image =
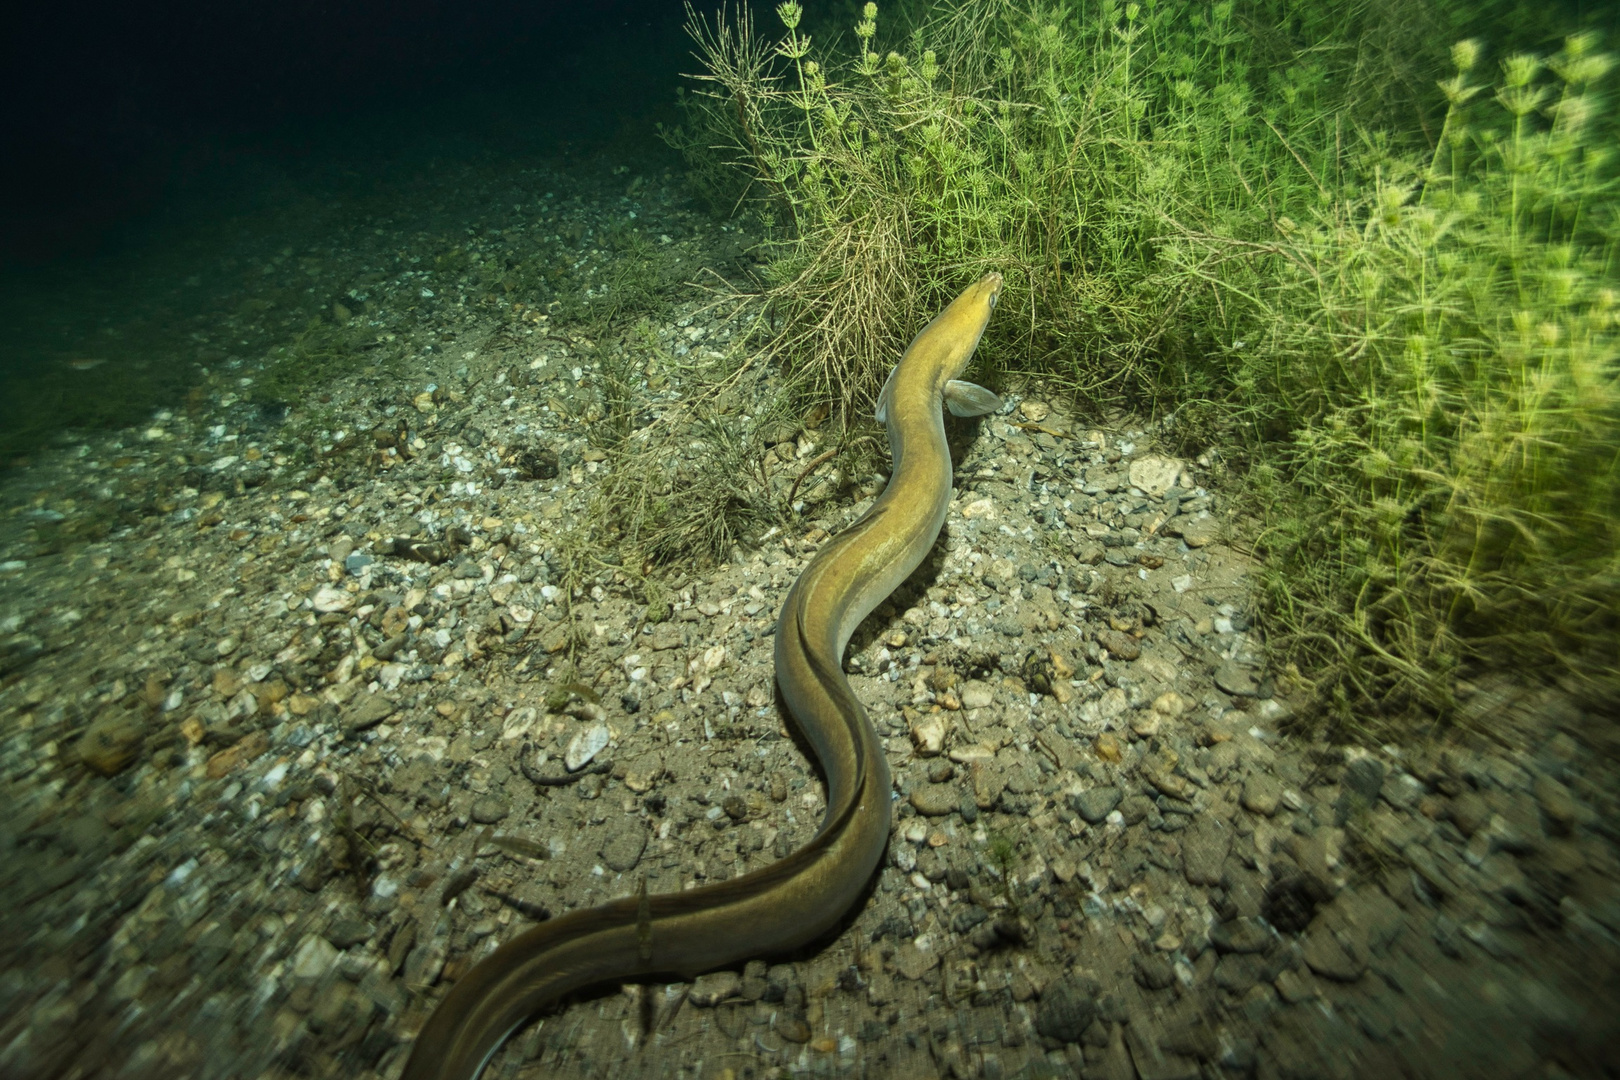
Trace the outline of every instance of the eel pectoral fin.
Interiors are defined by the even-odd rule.
[[[899,367],[898,362],[892,368],[878,396],[874,417],[879,424],[886,424],[889,410],[896,373]]]
[[[950,380],[945,385],[943,395],[945,405],[954,416],[966,418],[984,415],[998,411],[1002,406],[1002,401],[996,394],[975,384],[961,380]]]

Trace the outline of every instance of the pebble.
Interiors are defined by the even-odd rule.
[[[1035,1028],[1042,1035],[1068,1043],[1078,1042],[1097,1015],[1101,990],[1100,984],[1091,978],[1078,975],[1069,975],[1055,981],[1046,987],[1036,1014]]]
[[[1221,529],[1219,520],[1211,515],[1191,518],[1179,518],[1171,525],[1171,531],[1180,535],[1188,547],[1196,549],[1204,547],[1218,539]]]
[[[1355,796],[1362,806],[1369,806],[1377,802],[1381,793],[1387,771],[1386,766],[1376,758],[1371,756],[1363,756],[1355,759],[1346,766],[1340,785]]]
[[[337,918],[329,927],[324,936],[333,947],[339,950],[346,950],[357,944],[369,940],[374,932],[373,927],[363,920],[348,916]]]
[[[1320,992],[1309,974],[1291,969],[1287,969],[1279,973],[1273,984],[1282,1000],[1289,1004],[1295,1004],[1315,999]]]
[[[144,731],[136,714],[121,709],[98,717],[75,743],[74,749],[79,759],[87,768],[104,777],[114,776],[128,768],[137,758],[144,743]]]
[[[944,746],[947,730],[946,722],[942,714],[932,713],[920,717],[910,723],[909,729],[910,737],[918,755],[924,757],[932,757],[940,754]]]
[[[377,726],[394,714],[398,708],[395,702],[382,693],[367,694],[352,701],[342,715],[342,723],[347,732],[354,733],[364,731]]]
[[[493,794],[486,794],[475,799],[470,810],[472,820],[480,824],[495,824],[507,817],[512,809],[509,799]]]
[[[1545,775],[1537,775],[1533,781],[1532,790],[1541,810],[1546,816],[1556,835],[1570,835],[1579,819],[1579,806],[1565,785],[1559,781]]]
[[[1132,715],[1129,725],[1133,734],[1143,739],[1150,739],[1159,734],[1161,727],[1161,716],[1155,711],[1140,711]]]
[[[1136,981],[1148,990],[1161,990],[1170,987],[1175,981],[1175,973],[1171,962],[1161,955],[1153,954],[1136,954],[1132,958]]]
[[[316,590],[311,599],[314,610],[319,613],[330,613],[346,611],[353,607],[355,596],[343,589],[328,585],[323,585]]]
[[[971,709],[988,708],[994,703],[993,690],[988,684],[977,680],[971,680],[963,684],[960,696],[963,709]]]
[[[808,1043],[812,1035],[812,1030],[804,1019],[784,1013],[779,1013],[772,1024],[772,1030],[776,1035],[790,1043],[799,1044]]]
[[[1220,884],[1223,865],[1230,847],[1232,834],[1224,825],[1209,819],[1201,819],[1186,830],[1181,840],[1184,874],[1190,884],[1210,886]]]
[[[1302,942],[1301,956],[1312,971],[1324,977],[1342,982],[1354,982],[1366,971],[1367,959],[1365,955],[1347,947],[1331,932],[1315,930],[1306,934]]]
[[[1155,500],[1164,498],[1171,488],[1178,486],[1186,465],[1176,458],[1153,454],[1145,454],[1132,461],[1128,473],[1130,484]]]
[[[1239,916],[1213,925],[1210,930],[1209,940],[1220,953],[1259,953],[1268,951],[1274,939],[1268,928],[1256,918]]]
[[[735,971],[718,971],[699,976],[692,984],[688,997],[692,1004],[701,1008],[711,1008],[728,999],[740,996],[742,988],[742,977]]]
[[[1469,791],[1461,794],[1450,803],[1448,817],[1465,837],[1470,837],[1490,819],[1491,813],[1490,806],[1478,792]]]
[[[1141,655],[1140,647],[1135,640],[1125,633],[1109,628],[1098,630],[1096,636],[1098,642],[1115,658],[1126,661],[1137,660]]]
[[[1214,681],[1220,689],[1235,696],[1252,697],[1258,695],[1260,691],[1259,681],[1251,668],[1232,661],[1224,661],[1217,668],[1214,674]]]
[[[1243,807],[1249,811],[1269,817],[1275,814],[1282,796],[1282,784],[1268,773],[1255,772],[1250,774],[1244,781],[1240,800]]]
[[[1120,804],[1122,793],[1119,788],[1110,786],[1092,788],[1070,796],[1071,807],[1089,824],[1100,824]]]
[[[565,752],[565,765],[569,772],[577,772],[594,759],[596,755],[608,745],[610,738],[609,729],[605,723],[595,723],[579,732],[571,739]]]
[[[625,825],[600,850],[605,863],[610,870],[623,873],[633,870],[640,861],[648,840],[648,833],[638,825]]]
[[[955,785],[943,783],[923,783],[914,787],[909,796],[910,803],[920,814],[935,817],[949,814],[958,809],[961,799],[961,793]]]
[[[337,949],[324,938],[316,934],[308,934],[300,942],[293,955],[291,973],[293,978],[305,982],[314,982],[324,977],[338,962],[340,955]]]

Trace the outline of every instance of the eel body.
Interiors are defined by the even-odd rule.
[[[994,272],[968,288],[919,333],[894,369],[879,398],[878,419],[887,425],[894,465],[888,485],[863,518],[825,544],[801,574],[784,603],[775,634],[775,674],[784,699],[818,758],[827,780],[827,809],[816,836],[787,858],[733,879],[677,893],[635,895],[545,921],[504,944],[457,981],[419,1033],[401,1080],[474,1080],[503,1041],[536,1013],[574,990],[600,983],[662,975],[690,978],[710,969],[793,950],[829,930],[858,899],[882,857],[890,829],[891,778],[881,744],[842,670],[842,654],[856,626],[921,563],[943,525],[954,481],[941,408],[959,415],[980,415],[1000,406],[995,394],[957,379],[970,361],[1003,284]]]

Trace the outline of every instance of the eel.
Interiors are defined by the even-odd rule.
[[[644,878],[639,893],[538,924],[506,943],[458,979],[421,1029],[401,1080],[474,1080],[500,1045],[535,1014],[575,990],[596,984],[670,974],[689,979],[705,971],[796,949],[830,930],[859,899],[882,858],[890,831],[892,782],[883,749],[842,668],[842,655],[856,626],[920,565],[943,525],[952,495],[953,471],[942,414],[946,407],[959,416],[983,415],[1001,407],[996,394],[961,380],[1002,289],[1002,275],[992,272],[965,290],[916,336],[890,374],[878,398],[877,419],[887,427],[893,463],[888,485],[865,515],[824,545],[801,573],[784,603],[775,632],[775,674],[784,700],[818,758],[826,779],[827,809],[815,837],[785,859],[733,879],[677,893],[648,895]]]

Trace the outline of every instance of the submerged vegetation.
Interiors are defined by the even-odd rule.
[[[1554,14],[1449,4],[1332,6],[1277,0],[1258,3],[962,1],[907,16],[902,34],[870,3],[840,45],[823,49],[804,32],[802,7],[788,0],[774,45],[759,39],[745,13],[690,22],[707,70],[683,101],[685,124],[667,134],[713,202],[748,208],[769,230],[766,296],[802,394],[864,411],[912,330],[966,281],[995,268],[1008,288],[982,352],[1006,370],[1049,377],[1091,405],[1119,404],[1177,414],[1184,450],[1218,439],[1244,451],[1257,515],[1273,648],[1308,672],[1331,715],[1368,725],[1445,712],[1469,662],[1510,659],[1613,685],[1620,674],[1620,315],[1611,63],[1597,32],[1579,32],[1537,54],[1513,49],[1547,40]],[[1499,44],[1455,38],[1514,27]]]

